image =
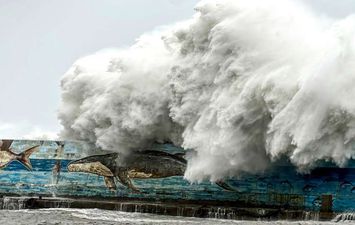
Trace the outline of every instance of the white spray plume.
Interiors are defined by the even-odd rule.
[[[170,141],[187,149],[194,149],[189,158],[185,178],[193,182],[207,179],[214,181],[246,172],[251,173],[263,172],[273,161],[285,156],[301,170],[309,170],[320,160],[330,160],[341,166],[354,157],[355,115],[355,16],[350,16],[340,20],[320,19],[298,1],[286,0],[220,0],[216,1],[202,1],[196,6],[197,13],[192,19],[159,32],[143,35],[132,48],[98,53],[78,60],[64,76],[62,82],[62,103],[59,116],[64,127],[63,136],[92,142],[104,149],[125,152],[134,151],[155,141]]]

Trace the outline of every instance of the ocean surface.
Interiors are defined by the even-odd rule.
[[[155,224],[164,225],[182,225],[186,224],[207,225],[233,224],[244,225],[312,225],[325,224],[323,225],[342,224],[351,224],[355,221],[335,222],[303,221],[242,221],[232,220],[210,219],[166,216],[142,213],[130,213],[124,212],[93,209],[73,209],[54,208],[50,209],[30,210],[0,210],[0,224],[11,225],[85,225],[119,225],[123,224],[127,225],[131,224],[136,225],[151,225]]]

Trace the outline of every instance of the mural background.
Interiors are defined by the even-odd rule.
[[[21,163],[14,161],[0,171],[0,195],[13,195],[67,197],[91,197],[106,198],[119,197],[139,199],[172,200],[198,200],[228,201],[247,206],[283,207],[288,208],[298,208],[317,211],[321,209],[324,196],[329,195],[333,211],[338,212],[355,210],[355,185],[355,164],[352,160],[346,168],[337,168],[330,163],[322,163],[309,174],[298,174],[294,168],[286,162],[281,162],[269,171],[262,175],[246,175],[236,179],[231,179],[226,182],[238,191],[225,191],[215,184],[208,182],[203,182],[199,184],[191,184],[181,177],[173,177],[157,179],[134,179],[133,183],[143,192],[135,193],[118,183],[116,191],[110,191],[105,185],[103,177],[96,175],[85,173],[67,171],[68,162],[90,155],[103,153],[96,150],[89,149],[85,143],[75,142],[35,141],[21,140],[13,140],[11,150],[16,153],[21,153],[26,149],[36,145],[40,145],[39,150],[30,155],[33,171],[28,171]],[[177,153],[183,150],[169,144],[157,144],[151,148],[155,150]]]

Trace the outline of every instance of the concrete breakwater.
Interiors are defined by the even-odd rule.
[[[337,216],[334,212],[315,212],[298,209],[272,208],[250,207],[240,207],[230,202],[225,204],[217,202],[186,202],[150,201],[119,199],[100,199],[70,198],[36,197],[27,197],[5,196],[0,199],[0,208],[4,210],[34,209],[49,208],[94,208],[127,212],[144,213],[148,213],[175,216],[210,218],[223,219],[246,220],[331,220]],[[351,218],[343,216],[338,219]]]
[[[322,162],[308,174],[300,174],[286,161],[282,161],[263,174],[246,174],[242,177],[215,182],[204,181],[200,183],[190,183],[181,176],[176,171],[180,172],[179,162],[184,165],[183,150],[170,144],[158,144],[151,150],[144,151],[144,156],[155,159],[156,168],[152,168],[152,164],[136,154],[134,160],[127,159],[135,168],[130,170],[117,164],[115,153],[105,154],[101,151],[97,153],[91,153],[84,147],[86,143],[24,140],[2,140],[1,150],[10,153],[10,149],[17,154],[30,151],[30,160],[32,171],[25,167],[20,162],[12,161],[0,172],[0,196],[7,196],[0,199],[0,208],[5,209],[77,208],[95,208],[115,210],[130,212],[151,213],[176,216],[229,219],[300,220],[332,220],[336,215],[339,220],[353,218],[355,194],[355,160],[350,161],[347,167],[339,168],[328,162]],[[146,168],[156,172],[151,174],[146,173]],[[171,159],[176,167],[171,168]],[[142,166],[139,162],[146,162]],[[31,149],[37,149],[33,153]]]

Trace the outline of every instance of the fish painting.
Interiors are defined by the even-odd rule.
[[[31,154],[37,150],[38,150],[39,146],[40,145],[33,146],[18,154],[12,151],[11,146],[11,145],[13,141],[11,140],[1,140],[0,143],[0,169],[4,168],[8,165],[13,161],[17,161],[19,162],[29,170],[31,171],[32,170],[32,166],[29,158]]]

